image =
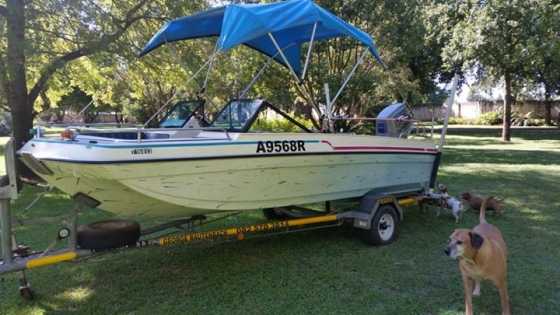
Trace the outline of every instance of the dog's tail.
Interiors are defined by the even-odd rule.
[[[480,223],[487,223],[485,218],[485,214],[487,206],[488,201],[494,197],[489,197],[484,199],[483,200],[480,209],[480,214],[479,219]]]

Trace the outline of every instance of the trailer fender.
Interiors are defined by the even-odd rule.
[[[380,197],[378,196],[364,196],[361,200],[358,210],[346,212],[342,213],[338,215],[340,219],[351,219],[353,223],[353,227],[360,229],[369,230],[371,227],[371,222],[373,218],[376,214],[380,206],[384,205],[389,204],[393,205],[396,210],[399,217],[399,221],[403,221],[404,218],[402,209],[397,199],[391,196]]]

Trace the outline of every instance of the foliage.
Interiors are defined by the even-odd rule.
[[[371,58],[367,58],[365,64],[358,71],[346,90],[337,101],[334,110],[336,114],[363,116],[373,107],[399,100],[414,105],[426,102],[436,89],[435,78],[442,77],[440,52],[442,44],[429,39],[424,22],[424,8],[419,1],[367,1],[363,0],[343,1],[324,0],[318,2],[344,19],[373,35],[378,45],[381,56],[387,66],[386,71]],[[352,66],[359,59],[360,49],[353,42],[343,39],[336,39],[326,43],[318,43],[313,58],[313,65],[310,69],[309,76],[306,86],[316,98],[323,100],[323,84],[328,83],[332,92],[336,91]]]
[[[528,48],[531,52],[530,62],[526,64],[527,71],[532,75],[527,79],[543,87],[544,92],[545,108],[545,124],[550,126],[552,121],[551,112],[551,105],[550,101],[552,97],[560,95],[560,3],[556,2],[549,2],[543,1],[536,8],[538,17],[535,21],[535,27],[539,36],[534,36],[529,42]]]
[[[501,114],[497,112],[488,112],[480,115],[477,119],[475,123],[479,125],[497,125],[502,123],[502,119],[503,119]]]
[[[285,119],[262,119],[260,118],[255,121],[251,131],[279,132],[302,132],[302,129],[297,126],[289,121]],[[302,119],[301,117],[296,120],[302,124],[309,129],[313,128],[313,123],[307,119]]]
[[[552,5],[552,0],[532,0],[528,1],[514,0],[479,1],[475,0],[462,1],[458,2],[449,0],[435,3],[431,5],[429,22],[438,39],[446,43],[442,54],[448,68],[461,66],[465,69],[474,69],[476,74],[479,79],[490,77],[495,81],[502,79],[505,83],[505,98],[503,140],[509,140],[510,135],[509,126],[511,118],[511,106],[514,94],[519,91],[525,79],[529,76],[526,66],[527,60],[531,58],[535,45],[530,44],[536,40],[542,41],[550,35],[536,27],[543,10]]]
[[[6,54],[0,52],[0,88],[7,93],[7,103],[14,120],[14,135],[18,148],[28,139],[35,114],[49,107],[67,93],[74,84],[69,84],[70,78],[65,75],[64,71],[67,64],[82,57],[92,55],[115,48],[114,44],[122,38],[130,27],[139,21],[147,19],[154,19],[159,11],[157,3],[144,0],[137,1],[125,0],[116,2],[100,0],[83,1],[63,0],[29,1],[19,0],[8,0],[0,4],[0,30],[4,27],[4,17],[6,30],[0,38],[0,47],[5,48]],[[21,172],[28,173],[21,163],[17,166]]]
[[[92,101],[92,97],[88,95],[80,89],[76,87],[73,87],[71,92],[67,94],[62,96],[55,106],[46,110],[41,112],[40,119],[44,121],[51,121],[62,122],[67,112],[68,111],[79,112],[88,105]]]
[[[545,86],[547,95],[557,95],[559,86],[558,71],[560,48],[558,37],[560,10],[553,0],[507,1],[422,1],[317,0],[321,5],[374,36],[387,69],[383,69],[369,55],[334,106],[335,115],[362,116],[374,114],[378,107],[396,100],[405,101],[412,106],[427,103],[440,103],[443,95],[436,84],[448,81],[454,73],[460,73],[465,69],[473,69],[479,78],[496,80],[508,77],[511,101],[523,85],[533,82]],[[138,60],[137,54],[150,37],[167,21],[199,11],[211,6],[239,1],[216,1],[204,0],[184,1],[162,0],[147,1],[63,0],[40,1],[25,1],[25,40],[23,44],[26,86],[30,89],[26,98],[25,111],[33,110],[35,114],[57,106],[62,97],[77,87],[92,97],[97,106],[108,105],[140,121],[145,121],[164,105],[182,98],[193,98],[199,93],[205,77],[205,70],[195,79],[190,79],[214,51],[215,39],[170,43]],[[333,95],[359,57],[361,49],[355,42],[344,39],[335,39],[325,43],[316,43],[304,87],[311,92],[308,98],[297,86],[286,69],[274,63],[247,93],[247,97],[263,97],[283,108],[304,116],[318,126],[311,113],[312,108],[317,112],[325,102],[323,84],[327,82]],[[240,47],[218,56],[210,73],[206,92],[210,109],[216,110],[232,97],[236,98],[267,59],[249,48]],[[8,66],[19,63],[8,62],[8,29],[4,10],[0,10],[0,109],[8,107],[7,83],[12,81]],[[26,125],[31,115],[16,119]],[[0,0],[0,9],[5,8],[8,2]]]
[[[371,107],[392,102],[395,98],[406,100],[413,104],[424,102],[437,89],[433,79],[438,76],[441,62],[439,55],[440,43],[425,40],[426,34],[422,18],[423,8],[420,4],[407,1],[390,2],[354,0],[345,2],[325,0],[318,3],[377,37],[382,57],[389,68],[385,71],[369,56],[338,101],[335,111],[340,114],[366,115]],[[130,47],[140,48],[163,23],[157,20],[140,21],[114,49],[73,63],[69,76],[83,89],[93,95],[95,99],[104,98],[106,102],[123,104],[125,113],[136,115],[139,121],[144,121],[170,98],[192,97],[201,87],[205,72],[185,86],[189,78],[206,60],[212,53],[214,40],[202,40],[179,42],[166,45],[138,60],[132,53]],[[334,93],[356,60],[359,48],[353,41],[336,39],[325,43],[316,43],[306,83],[314,101],[308,99],[297,89],[287,69],[273,63],[246,96],[254,97],[260,96],[285,109],[294,110],[310,119],[312,106],[317,111],[319,103],[324,103],[323,84],[327,82]],[[261,55],[245,47],[241,47],[225,54],[219,55],[210,74],[207,94],[211,100],[211,106],[218,108],[229,99],[238,95],[266,61]],[[174,4],[174,9],[161,8],[161,15],[167,20],[190,14],[203,8],[206,4],[202,3]],[[108,62],[112,59],[119,62]],[[406,13],[407,18],[401,18]]]
[[[449,117],[448,122],[449,125],[464,125],[469,123],[470,122],[461,117]]]

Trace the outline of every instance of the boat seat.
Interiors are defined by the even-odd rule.
[[[83,135],[99,137],[106,138],[114,139],[131,140],[135,140],[138,136],[136,132],[82,132],[79,134]],[[166,139],[170,138],[170,135],[165,133],[155,133],[153,132],[149,133],[141,132],[141,139]]]
[[[142,133],[142,139],[166,139],[170,138],[170,136],[169,134],[161,133]]]
[[[98,137],[115,139],[132,140],[137,139],[138,136],[136,132],[80,132],[80,135],[84,135]],[[145,135],[143,133],[140,138],[145,139]]]

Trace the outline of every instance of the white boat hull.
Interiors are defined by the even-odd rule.
[[[246,210],[302,204],[364,196],[370,190],[384,187],[413,186],[420,189],[427,187],[432,179],[437,152],[432,145],[404,140],[378,137],[289,134],[283,134],[281,138],[296,141],[306,141],[305,151],[257,154],[257,144],[248,141],[250,137],[273,141],[279,135],[241,134],[227,145],[202,145],[161,147],[165,152],[157,152],[160,148],[152,145],[150,157],[143,156],[125,161],[119,158],[123,149],[128,154],[135,145],[122,149],[88,146],[74,150],[73,160],[57,158],[52,155],[52,148],[58,144],[41,142],[35,143],[35,150],[23,150],[42,162],[52,171],[53,175],[42,175],[49,183],[72,195],[81,192],[101,202],[100,208],[125,216],[149,215],[154,216],[187,216],[232,210]],[[51,157],[40,157],[40,146],[50,146]],[[90,152],[90,157],[96,160],[78,160],[80,149]],[[239,146],[230,144],[237,141],[245,144]],[[166,161],[162,156],[174,156]],[[95,149],[99,155],[91,154]],[[71,144],[57,143],[62,146]]]

